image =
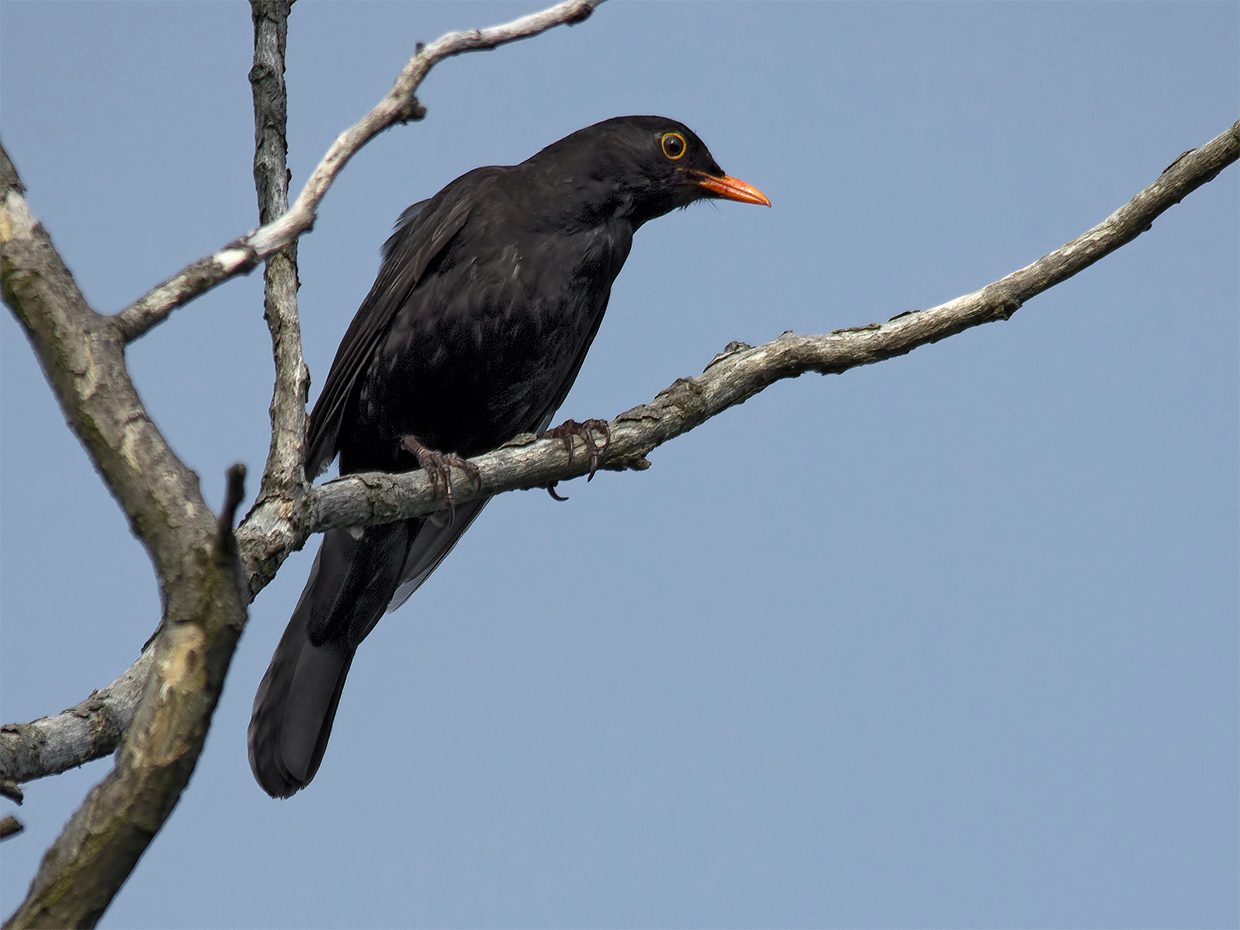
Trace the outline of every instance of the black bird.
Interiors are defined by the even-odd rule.
[[[445,477],[448,465],[492,449],[519,433],[544,430],[571,387],[606,309],[612,283],[629,255],[633,233],[644,223],[697,200],[719,198],[770,206],[758,190],[724,173],[700,139],[681,123],[661,117],[633,116],[607,120],[566,136],[517,166],[476,168],[403,213],[385,247],[377,279],[347,330],[309,420],[307,475],[318,476],[338,454],[341,473],[426,469]],[[273,797],[288,797],[311,782],[320,764],[354,651],[386,611],[401,605],[438,565],[487,502],[485,497],[456,507],[453,519],[422,519],[325,533],[310,576],[256,695],[249,731],[249,759],[257,781]]]

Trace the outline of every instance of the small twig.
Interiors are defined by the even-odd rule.
[[[226,554],[236,546],[233,528],[237,511],[245,497],[245,479],[247,471],[244,464],[236,463],[227,470],[226,477],[227,485],[225,499],[217,523],[217,530],[215,546],[217,553]]]
[[[304,186],[294,205],[283,216],[233,241],[211,255],[206,256],[160,284],[115,316],[122,337],[128,342],[138,338],[166,318],[176,308],[235,275],[248,272],[262,260],[289,245],[313,225],[318,206],[341,169],[359,149],[380,132],[397,123],[423,118],[426,109],[416,100],[415,91],[432,67],[442,60],[467,52],[492,48],[535,35],[561,24],[575,24],[584,20],[604,0],[566,0],[560,4],[500,26],[449,33],[427,45],[420,46],[400,74],[391,91],[367,115],[335,140]]]
[[[23,803],[24,797],[23,793],[18,785],[13,781],[5,779],[0,781],[0,796],[12,801],[20,806]]]
[[[24,827],[13,815],[6,815],[0,822],[0,840],[6,839],[23,831]]]

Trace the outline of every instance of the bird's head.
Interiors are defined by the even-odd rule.
[[[587,127],[555,143],[529,161],[561,166],[560,183],[574,187],[583,195],[572,199],[614,215],[618,213],[629,217],[635,229],[650,220],[701,199],[723,199],[770,206],[770,200],[756,188],[724,173],[700,138],[680,122],[667,118],[652,116],[629,116],[610,119]]]

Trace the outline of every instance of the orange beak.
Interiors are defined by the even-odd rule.
[[[694,171],[691,179],[692,183],[724,199],[753,204],[771,206],[769,199],[754,187],[734,177],[728,176],[719,177]]]

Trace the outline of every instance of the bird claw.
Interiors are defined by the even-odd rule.
[[[545,488],[553,499],[559,502],[565,502],[570,499],[566,496],[562,496],[557,493],[556,488],[558,481],[549,485]]]
[[[450,469],[455,467],[465,472],[469,477],[476,491],[480,491],[482,484],[478,468],[469,461],[456,453],[443,453],[425,446],[412,435],[403,437],[402,446],[416,457],[420,467],[426,472],[432,485],[433,493],[437,495],[442,493],[449,510],[449,523],[453,520],[455,503],[452,489]]]
[[[557,438],[563,441],[571,461],[573,453],[573,437],[581,437],[591,460],[587,480],[592,480],[598,467],[600,456],[610,444],[611,439],[608,421],[597,419],[590,419],[580,422],[570,419],[560,425],[538,434],[538,438]],[[596,443],[593,433],[597,431],[603,435],[603,442],[601,446]],[[553,491],[552,496],[556,497]]]

